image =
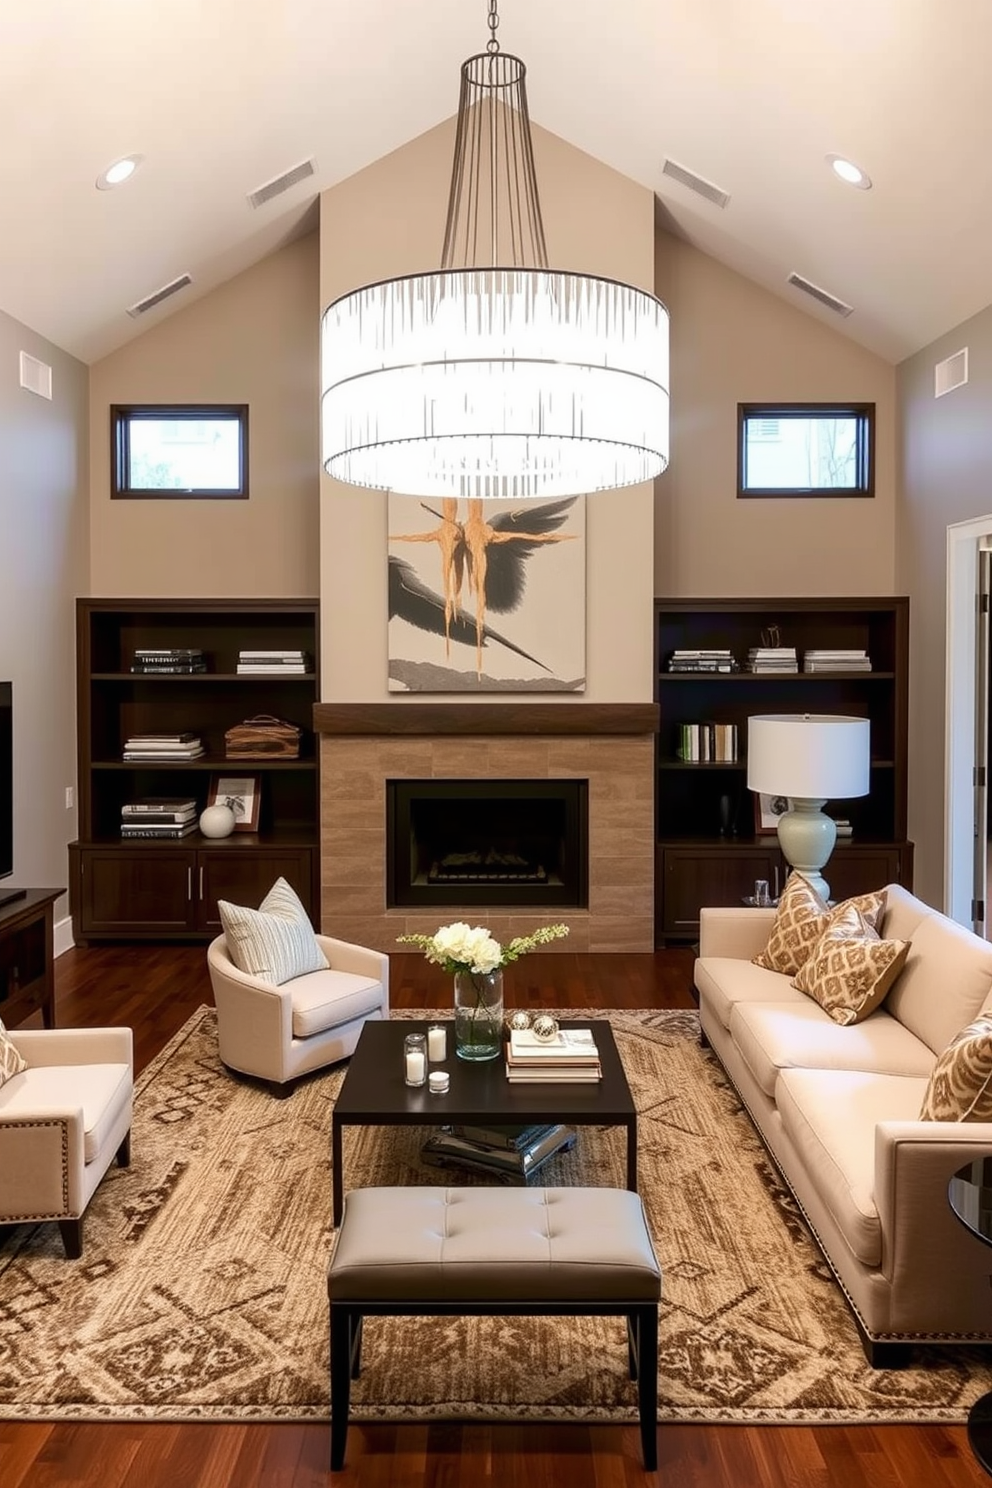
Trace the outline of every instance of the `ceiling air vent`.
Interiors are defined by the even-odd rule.
[[[722,209],[726,207],[731,199],[730,194],[709,181],[670,159],[666,159],[663,168],[662,173],[705,198]]]
[[[788,283],[807,294],[834,312],[845,317],[853,313],[853,307],[796,273],[791,273],[788,278]]]
[[[934,397],[938,398],[952,391],[968,382],[968,348],[966,347],[936,364]]]
[[[51,366],[21,350],[20,355],[20,387],[49,400],[52,398],[52,370]]]
[[[127,308],[127,314],[133,318],[137,318],[146,313],[160,303],[193,282],[189,274],[184,273],[158,290]]]
[[[256,209],[288,190],[293,186],[315,174],[315,162],[312,158],[302,162],[248,194],[247,199],[252,208]]]

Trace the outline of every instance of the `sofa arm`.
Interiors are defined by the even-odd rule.
[[[880,1220],[883,1240],[882,1271],[891,1279],[895,1271],[929,1256],[944,1226],[943,1222],[951,1213],[948,1200],[948,1181],[960,1167],[992,1154],[992,1123],[915,1121],[884,1121],[875,1126],[875,1175],[874,1198]]]
[[[776,912],[774,908],[734,907],[703,907],[700,911],[699,957],[717,957],[750,960],[762,950],[767,943]]]
[[[106,1028],[8,1030],[8,1037],[30,1067],[85,1065],[94,1064],[125,1064],[133,1069],[133,1035],[130,1027],[104,1027]]]
[[[316,938],[332,969],[368,977],[381,981],[384,992],[383,1012],[388,1009],[389,975],[389,959],[388,955],[363,946],[318,934]]]

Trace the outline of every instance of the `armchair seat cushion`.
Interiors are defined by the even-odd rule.
[[[306,1038],[376,1012],[383,1006],[384,990],[381,981],[354,973],[325,968],[296,978],[289,985],[292,1007],[292,1032],[294,1038]]]
[[[83,1157],[87,1163],[103,1152],[113,1127],[132,1099],[132,1079],[130,1067],[122,1064],[94,1064],[69,1066],[31,1066],[0,1087],[0,1118],[40,1118],[73,1109],[82,1109],[84,1134]]]

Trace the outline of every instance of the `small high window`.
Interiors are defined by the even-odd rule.
[[[150,498],[246,499],[248,495],[248,408],[243,405],[151,405],[133,406],[111,405],[112,498]]]
[[[740,404],[738,439],[738,497],[870,497],[874,495],[874,404]]]

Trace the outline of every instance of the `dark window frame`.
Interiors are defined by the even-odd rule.
[[[248,434],[248,404],[153,404],[129,405],[112,404],[110,408],[111,458],[111,499],[161,499],[165,500],[200,499],[245,500],[249,497],[248,468],[249,439]],[[132,424],[143,419],[152,420],[199,421],[210,419],[228,419],[239,424],[239,481],[237,489],[198,488],[190,489],[169,489],[134,487],[130,485],[130,429]]]
[[[770,499],[786,498],[829,499],[873,498],[875,494],[875,404],[866,402],[797,403],[783,402],[779,403],[739,403],[737,441],[737,499]],[[746,485],[746,433],[748,422],[763,419],[809,419],[814,417],[830,418],[853,417],[858,421],[856,485],[851,487],[756,487]]]

